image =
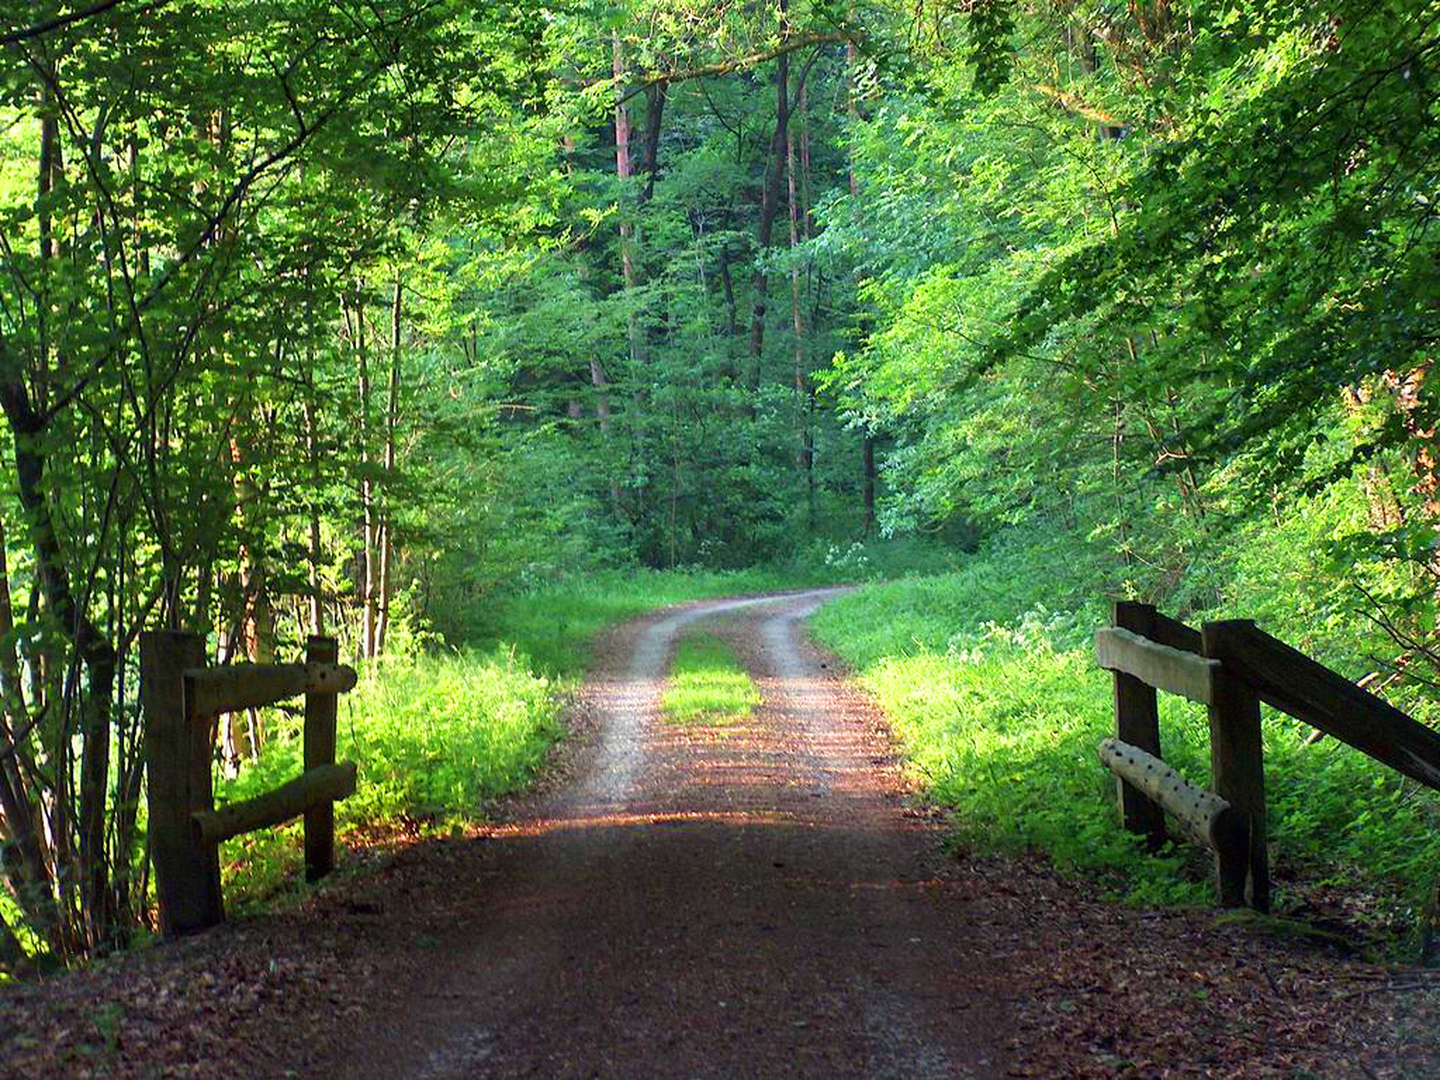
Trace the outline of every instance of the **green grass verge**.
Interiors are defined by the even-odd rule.
[[[486,803],[521,790],[529,783],[563,730],[560,715],[567,695],[583,675],[595,634],[651,609],[704,598],[799,587],[807,583],[779,570],[699,573],[637,571],[574,579],[506,597],[491,606],[470,648],[390,661],[362,675],[360,686],[340,699],[337,757],[359,763],[357,793],[337,805],[337,829],[342,840],[361,846],[373,835],[457,830],[484,817]],[[301,881],[301,825],[297,823],[228,840],[221,850],[228,900],[241,910]],[[299,720],[270,712],[268,738],[259,761],[246,767],[235,781],[217,781],[217,803],[253,797],[300,773],[302,756]]]
[[[360,764],[356,794],[336,805],[339,835],[357,840],[367,827],[404,822],[410,827],[447,828],[482,816],[487,802],[519,790],[534,776],[552,743],[561,735],[560,702],[549,679],[535,674],[511,652],[462,652],[425,656],[365,673],[356,689],[339,700],[337,758]],[[263,831],[231,840],[221,849],[228,884],[240,900],[263,897],[296,873],[300,863],[298,822],[283,829]],[[253,797],[302,771],[301,725],[297,718],[272,721],[260,759],[234,780],[217,784],[217,803]]]
[[[497,599],[472,630],[473,640],[511,648],[526,658],[536,671],[564,679],[581,676],[589,663],[591,641],[598,632],[653,609],[697,600],[806,587],[814,582],[816,577],[788,571],[762,568],[753,570],[686,572],[644,570],[609,571],[548,584]]]
[[[1159,858],[1143,854],[1136,840],[1118,829],[1113,779],[1096,760],[1096,746],[1113,728],[1110,677],[1095,666],[1088,637],[1105,616],[1098,602],[1061,613],[1021,603],[1024,590],[1066,600],[1064,568],[1048,572],[1023,551],[1010,550],[976,558],[966,569],[948,575],[873,585],[829,604],[812,621],[818,637],[848,661],[888,713],[912,767],[935,802],[954,808],[958,841],[978,848],[1027,849],[1047,852],[1059,865],[1092,874],[1114,895],[1138,901],[1209,902],[1208,864],[1202,853],[1182,844]],[[1415,925],[1416,912],[1440,864],[1440,797],[1333,739],[1306,746],[1307,727],[1267,710],[1264,734],[1272,857],[1281,878],[1309,887],[1338,885],[1376,927],[1397,934]],[[1194,783],[1209,783],[1208,727],[1203,709],[1162,694],[1162,740],[1166,759]]]
[[[759,689],[727,644],[712,635],[695,635],[683,638],[679,644],[669,678],[661,696],[662,714],[671,722],[722,725],[743,719],[751,714],[761,701]]]

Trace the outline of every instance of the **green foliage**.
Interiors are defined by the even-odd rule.
[[[1095,748],[1114,729],[1110,678],[1094,664],[1089,638],[1106,614],[1085,585],[1090,572],[1081,559],[1067,565],[1054,545],[1028,549],[1014,544],[980,554],[955,573],[873,585],[824,607],[813,619],[818,635],[850,663],[890,716],[910,762],[934,801],[954,809],[957,840],[969,845],[1043,850],[1060,865],[1096,875],[1118,894],[1137,900],[1201,901],[1209,895],[1208,862],[1199,851],[1181,846],[1160,858],[1149,856],[1117,826],[1113,778],[1096,761]],[[1300,892],[1335,883],[1366,896],[1366,917],[1393,933],[1408,933],[1440,862],[1440,798],[1332,739],[1307,746],[1304,726],[1266,711],[1265,746],[1272,854],[1283,882]],[[1232,547],[1238,565],[1220,590],[1223,605],[1245,596],[1266,627],[1345,670],[1367,633],[1362,621],[1330,609],[1330,624],[1314,625],[1294,584],[1310,578],[1293,543],[1296,530],[1334,527],[1338,494],[1300,506],[1280,525],[1253,530]],[[1166,759],[1196,784],[1209,780],[1208,726],[1203,710],[1175,698],[1163,698],[1162,739]],[[1324,650],[1337,641],[1348,646],[1339,656]],[[1234,615],[1234,608],[1220,608],[1211,617]]]
[[[708,571],[676,572],[639,569],[608,571],[536,585],[498,598],[466,631],[469,640],[492,643],[527,657],[536,669],[550,677],[568,679],[577,677],[586,669],[591,641],[600,630],[652,609],[702,599],[795,588],[810,582],[784,570],[760,568],[743,571]]]
[[[486,654],[470,652],[424,656],[366,673],[355,690],[341,698],[336,758],[359,764],[356,794],[337,804],[337,825],[342,838],[375,825],[392,827],[408,820],[440,825],[483,818],[487,803],[521,789],[532,778],[553,742],[561,736],[560,698],[550,680],[534,674],[515,653],[496,651]],[[291,882],[300,857],[298,824],[285,829],[251,834],[228,842],[221,853],[228,881],[234,881],[240,897],[260,898],[278,886]],[[301,723],[296,719],[272,722],[262,754],[236,780],[218,785],[217,804],[255,796],[302,771]]]
[[[760,690],[727,644],[712,635],[689,635],[680,640],[660,702],[662,713],[669,721],[686,724],[725,725],[748,717],[761,702]]]
[[[949,658],[954,634],[1043,624],[1023,643],[1063,697],[1071,680],[1063,664],[1108,596],[1162,600],[1177,614],[1248,614],[1355,674],[1399,675],[1387,692],[1422,717],[1435,713],[1439,405],[1427,374],[1440,333],[1435,0],[1029,5],[993,0],[939,7],[821,2],[709,8],[668,0],[568,9],[421,0],[175,0],[156,9],[118,4],[16,39],[0,65],[0,398],[12,437],[0,450],[2,743],[21,731],[8,829],[21,803],[43,809],[30,867],[7,860],[0,918],[58,956],[82,941],[124,941],[144,900],[135,636],[152,625],[204,633],[218,658],[268,659],[321,623],[361,658],[414,656],[443,639],[489,652],[510,647],[548,677],[574,679],[597,628],[656,604],[750,589],[953,571],[870,595],[887,623],[855,628],[850,647],[878,664],[901,642]],[[480,797],[451,777],[388,794],[382,814]],[[7,27],[44,18],[9,0]]]

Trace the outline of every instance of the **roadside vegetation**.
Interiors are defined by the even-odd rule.
[[[1209,853],[1181,841],[1155,857],[1118,825],[1114,778],[1096,759],[1096,745],[1114,732],[1111,675],[1095,666],[1091,636],[1109,615],[1093,588],[1097,551],[1082,544],[993,543],[952,573],[877,583],[825,606],[812,621],[818,637],[847,661],[889,714],[912,771],[933,803],[948,809],[955,842],[966,849],[1042,852],[1059,866],[1089,876],[1105,893],[1134,902],[1211,903]],[[1312,742],[1313,729],[1265,708],[1264,737],[1271,854],[1277,886],[1276,912],[1323,926],[1334,924],[1383,950],[1411,954],[1440,870],[1440,796],[1331,738]],[[1264,628],[1358,679],[1389,651],[1389,639],[1355,610],[1314,608],[1289,543],[1292,525],[1250,532],[1216,553],[1203,607],[1194,606],[1191,580],[1148,599],[1195,625],[1207,618],[1255,617]],[[1161,694],[1161,731],[1165,759],[1193,782],[1205,786],[1209,776],[1209,732],[1204,707]],[[1413,690],[1401,696],[1418,717],[1434,723],[1436,706]],[[1313,502],[1303,507],[1312,529],[1326,509]]]
[[[712,634],[690,634],[680,640],[660,702],[663,717],[675,723],[721,726],[746,718],[762,703],[759,688],[727,644]]]
[[[417,637],[411,653],[398,651],[366,669],[356,689],[340,699],[336,758],[360,764],[356,794],[337,804],[337,831],[341,842],[355,849],[421,835],[462,831],[484,819],[490,803],[524,788],[539,771],[552,744],[564,735],[561,711],[584,673],[591,641],[603,630],[651,609],[707,598],[795,587],[793,573],[782,570],[717,572],[611,571],[544,584],[500,599],[470,630],[473,644],[458,649]],[[284,891],[303,891],[302,830],[299,822],[233,839],[221,849],[227,899],[240,909]],[[751,683],[722,644],[714,639],[691,642],[676,663],[682,690],[675,706],[686,720],[716,723],[743,713]],[[217,803],[256,796],[302,771],[301,719],[281,713],[270,718],[263,750],[232,779],[217,782]]]

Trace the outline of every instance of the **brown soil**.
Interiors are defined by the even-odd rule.
[[[215,932],[0,996],[0,1075],[164,1077],[623,1077],[1356,1076],[1440,1076],[1440,977],[1359,964],[1296,939],[1265,937],[1201,911],[1144,911],[1103,903],[1034,860],[942,855],[940,818],[911,806],[882,717],[804,637],[801,620],[825,598],[813,592],[768,600],[708,603],[649,617],[607,636],[574,717],[560,781],[509,807],[506,820],[471,837],[420,843],[328,885],[297,910],[235,922]],[[765,704],[750,720],[720,727],[670,725],[656,715],[655,700],[676,636],[700,622],[732,643],[760,683]]]

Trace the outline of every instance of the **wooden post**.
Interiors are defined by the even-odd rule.
[[[1260,702],[1254,689],[1235,675],[1232,666],[1226,665],[1217,674],[1214,685],[1214,702],[1209,708],[1211,746],[1212,786],[1219,795],[1246,815],[1250,825],[1248,864],[1244,885],[1240,885],[1238,868],[1227,868],[1223,855],[1218,862],[1222,905],[1237,906],[1247,901],[1256,911],[1269,912],[1270,902],[1265,794]],[[1202,651],[1208,658],[1225,655],[1227,628],[1254,629],[1250,620],[1207,622],[1202,629]]]
[[[1133,676],[1117,671],[1114,675],[1116,738],[1158,758],[1162,758],[1159,731],[1157,691]],[[1160,806],[1117,776],[1117,790],[1124,827],[1131,832],[1146,836],[1148,848],[1153,851],[1163,846],[1167,838],[1163,812]],[[1142,636],[1151,636],[1156,612],[1152,606],[1122,600],[1114,605],[1114,625]]]
[[[200,843],[193,832],[192,813],[213,810],[209,724],[193,722],[186,694],[184,671],[205,666],[204,642],[198,635],[171,631],[144,632],[140,638],[141,694],[145,723],[150,854],[154,867],[162,935],[172,937],[208,928],[224,920],[217,847]]]
[[[305,697],[303,749],[304,769],[335,763],[338,701],[337,692],[308,692]],[[304,844],[307,881],[315,881],[329,874],[334,869],[334,803],[328,800],[304,812]],[[332,637],[312,636],[307,639],[306,664],[338,664],[338,642]]]

